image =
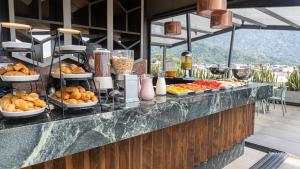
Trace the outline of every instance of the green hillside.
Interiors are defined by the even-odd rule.
[[[246,64],[259,63],[279,64],[294,65],[300,65],[300,32],[296,31],[281,31],[259,30],[237,30],[236,33],[233,54],[233,63],[242,63]],[[216,64],[226,64],[229,51],[230,37],[230,32],[225,34],[219,35],[214,37],[196,41],[192,43],[193,54],[193,58],[195,62],[199,63]],[[182,45],[167,50],[168,57],[175,57],[179,58],[181,53],[187,49],[186,45]],[[158,48],[152,48],[152,54],[156,53],[156,55],[163,52]]]

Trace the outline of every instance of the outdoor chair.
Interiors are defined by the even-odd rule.
[[[268,100],[269,103],[273,103],[274,108],[275,110],[275,104],[277,103],[281,103],[283,116],[285,116],[286,112],[287,114],[286,105],[285,99],[287,88],[285,86],[281,88],[278,93],[273,92],[274,94],[274,96],[270,97]]]

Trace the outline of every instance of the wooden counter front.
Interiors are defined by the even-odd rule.
[[[244,139],[253,134],[254,130],[255,103],[221,112],[185,123],[173,126],[149,133],[97,148],[82,152],[29,167],[25,169],[191,169],[195,166],[197,166],[226,150],[243,141]]]

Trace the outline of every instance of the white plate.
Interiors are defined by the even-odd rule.
[[[63,78],[68,79],[77,79],[84,78],[88,78],[92,77],[93,74],[91,72],[87,72],[83,74],[62,74]],[[60,78],[60,74],[57,74],[53,72],[51,73],[52,77],[60,79],[58,78]]]
[[[85,51],[86,50],[86,46],[78,45],[62,45],[64,46],[60,46],[60,49],[62,51]],[[57,52],[59,47],[57,47],[56,46],[56,50]]]
[[[33,75],[19,76],[8,76],[0,75],[0,76],[2,80],[2,81],[11,82],[22,82],[31,81],[35,81],[39,79],[40,75],[38,73],[37,75]]]
[[[17,42],[2,42],[2,47],[5,48],[11,48],[26,49],[31,49],[32,45],[31,43]]]
[[[83,103],[79,104],[66,104],[65,102],[65,105],[69,108],[77,108],[88,107],[96,105],[98,102],[98,100],[94,102]]]
[[[93,106],[97,104],[98,102],[98,100],[97,100],[94,102],[83,103],[77,104],[68,104],[64,102],[64,105],[68,108],[81,108]],[[58,104],[60,105],[61,104],[61,100],[58,100],[51,97],[49,97],[50,99],[54,101]]]
[[[34,110],[27,111],[21,112],[7,112],[3,110],[0,107],[0,110],[3,116],[6,117],[29,117],[38,115],[44,112],[45,111],[45,107],[43,108],[42,108]]]

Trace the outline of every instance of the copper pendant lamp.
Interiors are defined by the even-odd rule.
[[[181,33],[181,22],[177,21],[173,21],[173,20],[169,22],[166,22],[164,25],[165,31],[165,35],[180,35]]]
[[[227,9],[227,0],[197,0],[197,15],[204,16],[210,16],[214,15],[221,14],[225,13]]]
[[[230,27],[232,27],[232,13],[231,11],[227,11],[227,12],[222,14],[214,15],[211,16],[211,20],[210,27],[213,29],[222,29]]]

